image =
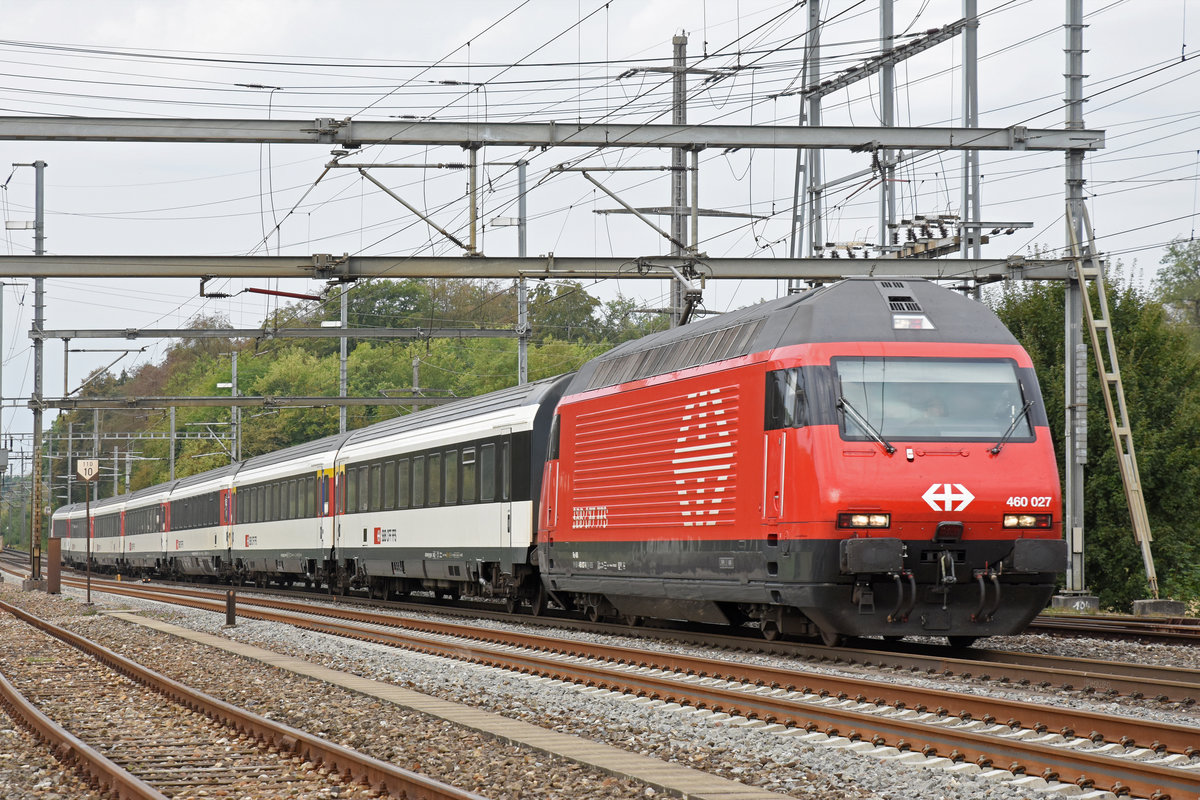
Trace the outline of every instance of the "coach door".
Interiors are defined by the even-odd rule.
[[[494,543],[502,549],[514,547],[514,528],[518,523],[513,519],[512,488],[512,443],[511,428],[503,428],[494,440],[479,446],[477,460],[480,502],[494,510],[489,515],[492,521],[488,527],[495,532]],[[525,542],[516,542],[515,546],[522,546]]]

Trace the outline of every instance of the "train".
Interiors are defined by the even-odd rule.
[[[425,410],[91,504],[91,563],[97,570],[208,581],[292,585],[392,599],[420,593],[449,598],[493,598],[511,609],[542,615],[552,604],[594,619],[637,624],[649,620],[756,628],[766,637],[815,637],[832,646],[851,636],[934,636],[963,647],[982,637],[1018,633],[1046,606],[1066,565],[1059,476],[1044,406],[1030,356],[987,306],[927,279],[852,277],[620,344],[571,373]],[[57,508],[51,523],[67,564],[84,566],[89,525],[83,503]]]

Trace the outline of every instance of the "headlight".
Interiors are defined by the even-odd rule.
[[[890,527],[890,514],[876,513],[839,513],[837,520],[837,528],[842,529],[869,528],[881,529]]]
[[[1048,529],[1052,526],[1052,515],[1046,514],[1012,514],[1003,516],[1003,528]]]

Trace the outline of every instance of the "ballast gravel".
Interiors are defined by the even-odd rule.
[[[92,592],[94,601],[103,606],[137,609],[180,626],[233,639],[337,669],[512,717],[563,733],[599,741],[640,754],[688,766],[782,794],[802,798],[918,798],[940,800],[1041,798],[1047,795],[1007,783],[901,764],[888,765],[871,756],[805,743],[798,738],[709,722],[685,710],[663,710],[575,687],[374,644],[351,641],[268,622],[240,620],[235,628],[224,628],[224,616]],[[370,699],[312,682],[242,659],[98,615],[84,613],[78,600],[19,593],[19,603],[135,659],[224,699],[349,746],[491,797],[652,797],[656,790],[631,781],[621,781],[549,756],[500,744],[487,737]],[[1004,646],[1046,647],[1062,654],[1042,637],[1009,637]],[[1171,653],[1165,663],[1186,659],[1182,653]],[[911,683],[915,678],[904,672],[893,679]],[[873,672],[869,677],[889,681],[886,673]]]

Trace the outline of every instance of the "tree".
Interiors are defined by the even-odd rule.
[[[1182,322],[1190,327],[1194,344],[1200,349],[1200,240],[1180,240],[1171,243],[1160,262],[1163,266],[1159,270],[1156,285],[1158,299],[1172,310]]]
[[[577,281],[562,281],[553,283],[545,282],[538,284],[530,293],[530,309],[529,314],[533,340],[539,343],[549,338],[564,340],[594,342],[603,338],[603,326],[594,314],[600,306],[600,301],[586,292]]]
[[[1187,329],[1168,315],[1162,305],[1131,285],[1110,287],[1108,296],[1120,368],[1154,541],[1152,545],[1161,591],[1170,596],[1191,599],[1200,597],[1200,525],[1194,513],[1194,499],[1200,492],[1200,466],[1193,455],[1200,446],[1200,355],[1189,345]],[[1146,597],[1148,590],[1138,546],[1134,540],[1113,443],[1105,415],[1100,381],[1091,373],[1088,394],[1088,460],[1085,494],[1086,575],[1089,586],[1105,606],[1124,607],[1134,599]],[[1061,413],[1065,372],[1062,329],[1064,288],[1061,284],[1028,283],[1008,285],[994,306],[997,313],[1031,355],[1038,374],[1060,465],[1063,457]]]

